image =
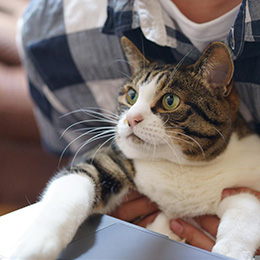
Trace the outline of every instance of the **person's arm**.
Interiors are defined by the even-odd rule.
[[[111,213],[111,216],[118,218],[125,221],[133,223],[139,225],[137,226],[145,227],[150,223],[152,223],[158,214],[159,212],[158,207],[155,203],[151,202],[148,198],[142,195],[136,191],[131,191],[125,198],[123,202],[115,211]]]
[[[51,87],[55,90],[55,86],[50,84],[52,75],[48,74],[48,72],[42,69],[42,64],[45,63],[51,68],[55,65],[54,61],[55,57],[50,57],[51,53],[47,49],[51,47],[52,41],[48,41],[48,38],[55,36],[55,30],[58,34],[58,28],[62,27],[63,19],[59,14],[62,10],[60,5],[53,5],[52,1],[41,0],[36,3],[33,1],[30,2],[26,10],[18,23],[17,37],[18,47],[27,78],[31,96],[34,107],[34,112],[40,131],[42,143],[47,150],[58,155],[64,148],[66,144],[65,138],[60,138],[61,134],[61,127],[58,127],[59,123],[58,117],[61,115],[58,104],[57,99],[55,100],[56,95],[52,92]],[[52,30],[48,31],[47,27],[51,25]],[[63,75],[56,75],[61,77]]]
[[[67,154],[74,156],[78,152],[87,151],[105,141],[107,137],[102,139],[92,138],[95,142],[85,142],[95,135],[86,135],[87,131],[97,127],[108,127],[112,125],[111,115],[102,117],[98,112],[102,112],[106,110],[114,111],[116,106],[116,99],[118,87],[129,72],[128,63],[118,61],[124,60],[119,37],[115,35],[102,34],[100,30],[105,22],[107,5],[105,1],[88,0],[88,4],[80,0],[61,2],[46,0],[31,1],[20,23],[19,35],[22,58],[29,81],[31,95],[35,105],[35,112],[40,129],[42,140],[46,149],[60,156],[65,149]],[[92,130],[92,134],[99,133],[103,128]],[[88,109],[92,109],[92,114]]]
[[[215,241],[204,233],[203,230],[207,232],[214,238],[216,237],[219,224],[219,219],[217,216],[209,215],[197,217],[193,219],[201,226],[202,230],[195,227],[181,219],[172,220],[170,223],[170,226],[173,232],[179,236],[180,238],[185,239],[187,243],[193,246],[198,247],[205,250],[211,251],[214,245],[215,245]],[[153,222],[157,215],[159,211],[157,205],[153,203],[147,198],[137,192],[133,191],[126,197],[122,205],[118,207],[116,211],[111,214],[113,216],[122,220],[134,223],[140,226],[145,227],[149,224]],[[255,196],[260,200],[260,192],[245,187],[239,188],[225,189],[222,194],[222,198],[232,195],[245,192],[251,193]],[[256,253],[256,255],[260,255],[260,248]]]

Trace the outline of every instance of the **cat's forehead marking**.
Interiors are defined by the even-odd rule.
[[[152,80],[148,82],[142,83],[138,86],[138,90],[139,90],[137,102],[129,109],[128,114],[133,114],[137,113],[146,114],[150,112],[150,107],[154,100],[156,94],[157,86],[156,81],[157,83],[157,76],[152,79]]]
[[[157,91],[157,83],[158,75],[156,75],[151,81],[147,82],[143,82],[139,87],[139,102],[141,102],[145,101],[151,103],[152,103],[155,97],[155,95]]]

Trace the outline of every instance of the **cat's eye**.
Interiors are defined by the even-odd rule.
[[[166,110],[172,110],[176,109],[179,105],[180,103],[180,99],[177,95],[173,94],[167,94],[163,96],[162,101],[163,108]]]
[[[133,89],[132,88],[128,90],[126,97],[126,101],[131,105],[132,105],[136,102],[138,97],[138,93]]]

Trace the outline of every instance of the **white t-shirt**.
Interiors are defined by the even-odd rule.
[[[204,23],[196,23],[188,19],[178,8],[172,1],[168,0],[159,0],[163,8],[168,14],[177,24],[181,32],[192,42],[195,47],[201,51],[210,43],[214,41],[224,41],[228,35],[230,29],[234,23],[240,7],[240,4],[234,8],[221,16],[211,21]]]

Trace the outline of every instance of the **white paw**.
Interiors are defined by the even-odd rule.
[[[241,245],[241,244],[235,242],[227,239],[223,239],[219,241],[218,241],[214,247],[213,246],[212,252],[221,254],[238,260],[252,260],[253,258],[253,252],[251,252],[242,246]]]
[[[55,260],[59,255],[62,249],[61,242],[60,238],[52,232],[46,232],[46,230],[42,232],[40,229],[36,231],[36,229],[29,231],[17,242],[12,251],[11,255],[8,259],[16,260],[20,259],[29,260]]]
[[[182,239],[174,233],[173,232],[170,228],[169,222],[170,220],[166,217],[164,213],[160,213],[156,218],[153,223],[147,225],[146,228],[152,231],[160,233],[164,235],[165,235],[171,239],[181,242],[186,242],[184,241],[186,240]]]

